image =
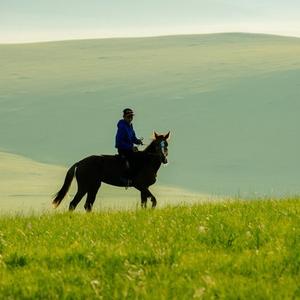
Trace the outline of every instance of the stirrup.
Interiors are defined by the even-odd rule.
[[[133,181],[133,180],[129,178],[121,177],[120,179],[123,187],[124,184],[125,189],[127,189],[132,185]]]
[[[126,190],[132,185],[133,181],[132,179],[127,179],[127,185],[125,187]]]

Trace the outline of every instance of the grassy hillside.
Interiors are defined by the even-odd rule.
[[[93,40],[14,45],[0,45],[0,149],[24,155],[35,160],[67,166],[87,155],[99,153],[113,153],[115,128],[122,109],[128,105],[136,109],[135,127],[138,134],[144,136],[147,143],[153,128],[161,132],[172,131],[170,146],[170,165],[160,173],[159,179],[162,184],[173,185],[205,193],[252,195],[256,193],[270,195],[295,194],[300,192],[298,179],[300,166],[298,155],[300,149],[298,113],[299,109],[300,45],[300,39],[265,35],[243,34],[216,34],[149,38]]]
[[[21,217],[0,217],[0,298],[7,299],[177,299],[299,299],[300,257],[299,252],[300,242],[299,199],[287,199],[280,201],[253,201],[249,202],[237,201],[186,207],[167,208],[155,210],[107,213],[81,214],[74,213]]]
[[[27,215],[31,213],[54,213],[51,203],[54,195],[62,186],[67,170],[66,168],[37,162],[21,156],[0,152],[0,215],[9,213],[14,214]],[[140,207],[140,193],[136,190],[131,188],[127,190],[121,188],[113,187],[103,184],[97,196],[95,204],[95,210],[114,210],[135,209]],[[206,195],[194,194],[179,188],[157,185],[151,189],[157,198],[159,207],[170,205],[176,205],[186,203],[192,204],[210,200],[210,202],[219,198]],[[75,178],[68,195],[57,211],[66,211],[76,191],[77,185]],[[82,211],[85,199],[84,197],[77,210]]]
[[[59,187],[59,180],[63,180],[63,177],[66,171],[64,167],[53,166],[36,162],[21,156],[0,152],[0,182],[0,214],[11,212],[27,213],[30,211],[38,211],[50,209],[51,198]]]

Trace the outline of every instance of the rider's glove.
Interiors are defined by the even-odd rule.
[[[137,145],[143,145],[143,138],[139,139],[137,139]]]

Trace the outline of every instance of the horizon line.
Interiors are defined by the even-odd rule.
[[[121,39],[132,39],[155,38],[172,37],[181,36],[206,35],[229,34],[234,34],[257,35],[262,35],[278,37],[295,38],[300,38],[300,35],[281,34],[277,33],[259,32],[234,31],[233,31],[215,31],[217,32],[189,33],[160,34],[138,35],[131,35],[125,36],[123,35],[95,37],[81,37],[83,38],[77,37],[52,39],[30,40],[26,41],[6,42],[1,42],[0,40],[0,45],[15,45],[32,44],[49,43],[62,42],[77,41],[98,40]]]

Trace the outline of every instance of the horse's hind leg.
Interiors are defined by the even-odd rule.
[[[78,190],[72,201],[70,203],[69,207],[69,211],[71,211],[75,210],[76,207],[81,200],[84,195],[86,194],[86,190],[85,190],[82,188],[78,187]]]
[[[95,185],[89,188],[86,202],[84,206],[86,212],[91,212],[96,196],[97,193],[101,184],[102,183]]]
[[[147,192],[144,191],[146,190],[142,190],[141,193],[141,206],[142,208],[146,208],[147,206]]]

